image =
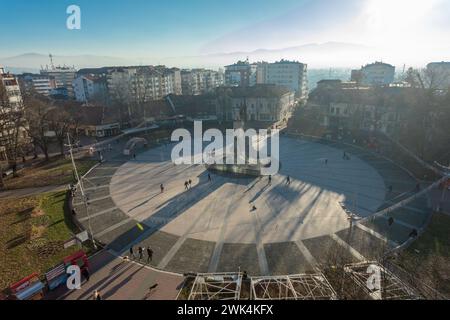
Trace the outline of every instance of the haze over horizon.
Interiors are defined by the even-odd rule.
[[[251,61],[289,59],[299,60],[306,63],[312,68],[340,67],[356,67],[363,64],[381,60],[399,66],[423,66],[432,61],[450,60],[450,45],[448,41],[450,2],[443,0],[319,0],[241,1],[169,0],[164,2],[136,0],[131,3],[117,0],[107,2],[80,0],[75,2],[64,0],[56,2],[49,0],[34,2],[24,0],[10,1],[0,0],[1,6],[7,13],[0,22],[0,27],[8,32],[0,33],[0,42],[9,44],[0,48],[0,63],[11,67],[38,68],[49,52],[55,55],[56,63],[74,65],[78,67],[103,66],[114,64],[164,64],[180,67],[217,67],[248,57]],[[82,30],[67,30],[65,23],[67,18],[66,9],[69,4],[80,5],[82,16]],[[26,54],[31,52],[41,54],[42,57]]]

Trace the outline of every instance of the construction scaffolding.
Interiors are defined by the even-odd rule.
[[[303,274],[283,276],[276,276],[254,277],[251,278],[251,298],[255,300],[337,300],[337,295],[336,293],[328,281],[322,273],[318,273],[316,274]]]
[[[353,282],[362,291],[369,297],[374,300],[413,300],[420,299],[420,296],[411,287],[390,271],[377,262],[363,262],[361,263],[357,263],[345,265],[344,268],[345,277]]]
[[[189,295],[188,300],[239,300],[240,296],[242,280],[242,273],[205,273],[203,274],[197,274],[194,281]]]

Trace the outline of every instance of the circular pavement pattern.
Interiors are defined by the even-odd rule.
[[[334,233],[349,226],[347,215],[340,205],[340,201],[357,214],[364,217],[374,212],[383,203],[385,196],[385,186],[382,178],[375,169],[356,157],[345,161],[342,151],[325,145],[286,138],[280,140],[280,154],[281,168],[279,174],[273,176],[270,185],[268,177],[250,178],[211,173],[212,181],[208,181],[208,172],[204,165],[174,165],[170,158],[171,146],[160,147],[141,154],[137,157],[138,162],[130,161],[121,166],[113,176],[110,185],[110,194],[115,204],[126,214],[149,227],[159,226],[159,230],[176,236],[216,242],[237,243],[271,243],[301,240]],[[192,187],[186,190],[184,183],[187,179],[192,181]],[[165,191],[160,193],[160,183],[164,185]],[[287,184],[287,176],[290,176],[291,183]],[[252,210],[252,204],[256,205],[256,210]]]
[[[269,185],[268,177],[241,177],[211,173],[212,181],[208,181],[208,172],[203,165],[174,165],[170,158],[172,144],[145,150],[134,159],[123,156],[117,156],[91,170],[82,181],[89,200],[88,212],[78,191],[73,201],[77,219],[85,228],[92,231],[96,239],[117,254],[127,255],[131,246],[151,247],[154,253],[151,261],[144,255],[142,262],[158,269],[179,273],[194,272],[234,272],[245,269],[250,275],[285,275],[314,271],[316,266],[377,259],[390,248],[395,247],[407,240],[412,229],[424,226],[429,215],[426,195],[386,215],[351,224],[340,203],[360,217],[367,217],[414,194],[416,182],[409,174],[383,157],[350,145],[323,141],[319,143],[283,136],[280,140],[280,153],[281,169]],[[192,187],[185,191],[185,180],[192,180]],[[388,217],[394,217],[394,224],[388,224]],[[350,160],[343,159],[344,151],[350,156]],[[164,183],[165,190],[161,194],[159,186]],[[386,186],[392,186],[392,191],[388,191]],[[292,183],[287,183],[287,175]]]

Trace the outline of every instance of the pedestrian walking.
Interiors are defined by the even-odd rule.
[[[95,290],[93,296],[93,300],[102,300],[102,298],[99,291],[97,290]]]
[[[190,178],[188,182],[189,184],[189,188],[192,188],[192,181]]]
[[[141,261],[143,258],[143,248],[141,247],[138,248],[139,257],[139,261]]]
[[[153,251],[149,246],[146,250],[147,252],[147,263],[151,262],[152,260],[153,255]]]
[[[211,182],[212,181],[210,173],[208,173],[208,181]]]
[[[162,184],[160,184],[160,189],[162,194],[164,191],[164,185]]]
[[[130,247],[129,251],[130,255],[130,260],[131,258],[134,259],[135,258],[134,254],[133,247]]]
[[[268,180],[268,185],[271,185],[272,179],[271,175],[269,175]]]
[[[388,220],[388,225],[391,226],[392,226],[394,222],[394,218],[392,217],[391,216]]]
[[[290,185],[291,182],[290,177],[291,176],[287,176],[286,180],[286,184],[289,185]]]
[[[189,189],[189,185],[188,181],[185,181],[184,186],[185,184],[185,190],[188,190]]]
[[[82,269],[82,274],[85,278],[88,283],[90,279],[90,273],[88,268],[86,267]]]

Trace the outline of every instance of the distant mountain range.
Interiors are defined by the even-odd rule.
[[[64,56],[58,56],[53,56],[53,61],[56,66],[61,65],[74,66],[78,69],[83,68],[90,68],[106,66],[125,65],[129,65],[137,62],[120,58],[104,56],[88,55]],[[14,73],[18,72],[38,72],[43,67],[50,65],[50,59],[48,54],[31,53],[27,53],[16,56],[4,58],[0,58],[0,65],[3,65],[7,69]]]
[[[163,64],[183,68],[203,67],[216,69],[235,62],[238,60],[244,60],[248,57],[251,62],[264,61],[272,62],[280,59],[297,60],[306,63],[313,68],[346,67],[354,67],[371,61],[369,56],[374,56],[374,49],[369,47],[355,44],[332,42],[320,44],[308,44],[299,46],[277,49],[260,49],[249,52],[238,52],[222,53],[194,56],[185,56],[161,58],[149,58],[129,59],[117,57],[90,55],[58,56],[53,56],[54,65],[63,65],[74,66],[79,69],[108,66],[119,66],[149,64]],[[37,53],[27,53],[21,55],[10,57],[0,58],[0,65],[4,66],[12,72],[36,72],[43,66],[50,65],[49,55]]]
[[[341,43],[335,42],[330,42],[321,44],[308,44],[299,46],[276,49],[260,49],[248,52],[241,52],[221,53],[199,56],[166,58],[161,60],[162,63],[169,64],[175,64],[177,60],[182,60],[185,64],[197,67],[203,66],[212,67],[216,67],[231,64],[239,60],[244,60],[248,57],[251,62],[262,61],[272,62],[283,59],[290,60],[295,60],[306,63],[313,68],[344,67],[354,67],[367,62],[367,58],[374,49],[369,47],[356,44]]]

